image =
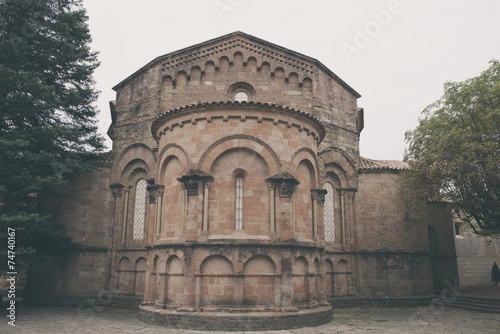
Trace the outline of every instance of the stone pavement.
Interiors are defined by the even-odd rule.
[[[344,309],[338,309],[334,311],[334,319],[331,323],[317,327],[278,331],[258,332],[246,332],[247,334],[256,333],[285,334],[324,334],[347,333],[455,333],[500,333],[500,315],[461,310],[441,307],[426,306],[428,307],[364,307]],[[207,333],[218,334],[224,332],[209,332],[189,330],[172,329],[146,324],[136,319],[136,311],[95,306],[91,308],[51,308],[22,305],[17,311],[16,327],[8,326],[4,311],[0,326],[0,333],[21,333],[25,334],[40,333],[139,333],[152,334],[156,333],[179,334],[188,334]]]

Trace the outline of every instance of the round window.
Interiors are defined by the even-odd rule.
[[[248,94],[242,91],[235,93],[235,101],[241,102],[244,101],[248,101]]]

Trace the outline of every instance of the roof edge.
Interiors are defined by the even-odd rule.
[[[231,33],[214,38],[162,55],[155,58],[121,81],[111,89],[115,90],[115,91],[131,79],[162,59],[167,57],[171,57],[185,52],[189,50],[198,48],[204,45],[204,44],[215,43],[222,40],[237,36],[242,36],[256,42],[270,46],[281,51],[309,61],[316,65],[337,81],[348,90],[357,98],[361,98],[361,95],[321,62],[315,58],[303,54],[295,51],[262,39],[240,31],[236,31]]]

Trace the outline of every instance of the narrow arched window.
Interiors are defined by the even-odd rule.
[[[243,200],[243,179],[241,176],[236,178],[236,230],[242,230],[242,226]]]
[[[324,212],[325,237],[325,242],[335,242],[334,215],[334,204],[333,187],[331,183],[327,182],[327,183],[323,184],[323,189],[327,190],[327,194],[325,195]]]
[[[141,179],[137,182],[136,187],[135,199],[134,214],[133,237],[134,240],[142,240],[144,237],[145,215],[146,211],[146,199],[147,183],[145,179]]]

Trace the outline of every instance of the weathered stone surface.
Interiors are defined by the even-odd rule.
[[[327,298],[345,297],[380,298],[426,297],[439,282],[453,274],[453,250],[442,223],[447,219],[438,206],[430,217],[408,216],[399,201],[400,163],[369,161],[359,156],[359,136],[363,126],[363,112],[356,103],[360,95],[317,60],[245,34],[237,32],[157,58],[114,87],[118,97],[111,104],[113,119],[109,134],[113,141],[109,167],[85,177],[68,189],[69,198],[62,203],[59,215],[68,225],[69,234],[84,247],[69,258],[67,275],[61,279],[57,293],[68,296],[92,296],[106,290],[127,300],[144,300],[140,317],[146,321],[190,328],[216,329],[222,326],[232,330],[252,320],[252,312],[259,312],[260,329],[289,328],[327,322],[330,316],[325,310]],[[441,244],[437,253],[430,250],[429,225]],[[439,276],[435,272],[438,265],[448,268]],[[333,192],[325,197],[325,187]],[[325,241],[326,229],[331,237]]]

